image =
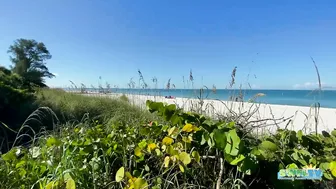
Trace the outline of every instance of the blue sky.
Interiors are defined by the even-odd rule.
[[[45,43],[53,57],[47,64],[51,72],[56,73],[57,77],[47,81],[48,86],[70,86],[69,80],[80,83],[97,86],[100,76],[113,86],[126,87],[131,77],[138,79],[137,70],[140,69],[149,84],[152,77],[157,77],[159,86],[164,87],[170,77],[177,88],[183,88],[182,76],[188,77],[190,68],[194,71],[195,87],[203,85],[211,86],[215,84],[218,88],[224,88],[228,85],[232,69],[237,66],[237,83],[246,86],[247,81],[255,88],[279,89],[308,88],[316,87],[317,77],[310,56],[314,58],[319,68],[323,85],[335,87],[336,59],[336,1],[293,0],[289,1],[237,1],[159,0],[112,0],[108,1],[76,0],[62,0],[54,1],[36,0],[32,1],[2,0],[0,4],[0,65],[10,65],[7,49],[18,38],[34,39]]]

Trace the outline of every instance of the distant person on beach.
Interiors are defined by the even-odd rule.
[[[170,99],[174,99],[174,97],[172,96],[165,96],[165,98]]]

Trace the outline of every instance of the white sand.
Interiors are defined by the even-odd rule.
[[[336,109],[328,108],[321,108],[281,105],[259,104],[255,103],[209,100],[204,100],[203,108],[203,113],[209,116],[215,117],[219,115],[225,115],[227,116],[235,114],[234,118],[240,117],[238,121],[245,123],[249,123],[247,127],[252,128],[259,127],[253,130],[255,132],[273,132],[278,128],[287,128],[295,131],[302,130],[306,133],[315,132],[316,130],[316,123],[315,116],[317,119],[317,132],[321,132],[324,130],[329,132],[336,128]],[[134,95],[126,94],[132,104],[145,108],[146,108],[146,100],[151,100],[159,102],[165,102],[169,104],[175,104],[179,107],[187,111],[194,110],[199,107],[199,100],[195,99],[178,98],[174,99],[167,99],[163,97],[157,96]],[[91,93],[86,95],[115,98],[121,96],[122,94],[115,93],[111,94],[97,94]],[[246,115],[252,115],[249,117]],[[274,121],[275,118],[278,121]],[[266,120],[261,122],[260,120]]]

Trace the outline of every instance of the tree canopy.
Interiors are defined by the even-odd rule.
[[[9,47],[8,53],[11,53],[10,59],[13,65],[12,64],[11,68],[13,72],[19,75],[27,81],[35,84],[42,87],[47,86],[43,83],[45,82],[44,78],[50,78],[55,77],[48,69],[46,65],[46,61],[52,58],[52,56],[44,44],[44,43],[40,42],[30,39],[19,39],[14,42],[14,44]]]

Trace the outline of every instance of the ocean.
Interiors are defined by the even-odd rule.
[[[313,106],[317,103],[319,103],[320,107],[331,108],[336,108],[336,90],[324,90],[320,91],[304,90],[265,90],[247,89],[241,91],[243,96],[242,101],[248,101],[253,98],[257,94],[265,94],[257,98],[253,101],[260,103],[273,104],[285,105],[302,106]],[[238,90],[217,89],[214,93],[211,89],[208,90],[204,89],[200,96],[200,90],[186,89],[122,89],[118,89],[114,88],[110,91],[117,93],[119,93],[145,95],[168,96],[180,97],[191,98],[197,98],[201,96],[205,99],[230,100],[230,96],[234,96],[233,100],[239,96],[240,91]],[[85,89],[91,91],[96,91],[99,89],[92,89]]]

